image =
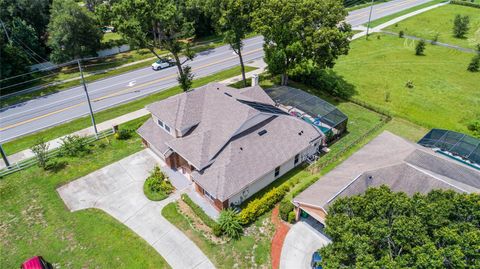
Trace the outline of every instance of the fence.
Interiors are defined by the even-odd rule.
[[[36,157],[32,157],[25,160],[20,161],[7,167],[0,170],[0,178],[5,176],[22,170],[33,166],[37,164],[38,162]],[[113,128],[100,132],[96,135],[88,136],[85,142],[87,144],[114,134],[115,132]],[[58,155],[61,149],[61,147],[50,150],[47,154],[47,157],[50,158],[54,157]]]

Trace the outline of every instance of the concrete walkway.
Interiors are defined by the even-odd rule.
[[[291,227],[285,239],[282,249],[280,260],[280,269],[288,269],[292,268],[301,269],[309,269],[311,268],[310,264],[312,255],[318,249],[330,243],[330,241],[326,236],[322,234],[307,223],[303,221],[299,221]]]
[[[187,269],[215,268],[211,262],[195,244],[179,230],[160,214],[165,205],[179,198],[181,193],[190,185],[182,181],[181,177],[177,177],[171,182],[177,187],[181,187],[185,189],[179,189],[167,199],[159,202],[154,202],[147,199],[143,192],[143,183],[154,166],[159,163],[165,165],[150,150],[146,149],[63,186],[57,189],[58,193],[65,203],[69,210],[74,211],[90,208],[99,208],[112,216],[135,232],[154,248],[168,263],[172,268]],[[185,177],[183,181],[188,181]]]

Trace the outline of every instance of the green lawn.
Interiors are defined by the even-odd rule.
[[[420,37],[431,40],[438,34],[438,41],[441,42],[456,45],[467,48],[475,48],[477,44],[480,44],[480,9],[471,7],[450,4],[445,6],[440,7],[407,19],[398,23],[398,25],[393,25],[385,29],[386,30],[397,32],[403,30],[405,34]],[[456,38],[453,34],[453,23],[454,19],[457,14],[466,15],[470,17],[470,28],[465,38]]]
[[[446,0],[432,0],[432,1],[419,5],[413,7],[384,17],[374,20],[370,22],[370,27],[375,27],[391,20],[396,18],[407,14],[433,5],[444,2],[448,1]],[[363,25],[367,26],[367,22]]]
[[[86,116],[67,123],[56,126],[31,135],[25,136],[3,144],[4,151],[9,155],[31,147],[41,137],[48,141],[74,132],[88,127],[91,125],[90,116]],[[180,93],[181,89],[177,86],[131,102],[99,112],[95,113],[95,116],[97,124],[145,107],[148,104],[168,97]],[[209,76],[194,80],[193,87],[198,87],[211,82],[219,81],[242,74],[240,73],[240,67],[234,67]],[[255,67],[245,66],[246,73],[247,72],[257,69]]]
[[[2,268],[17,268],[26,259],[36,255],[42,255],[45,259],[54,264],[56,268],[168,268],[169,266],[153,248],[128,228],[101,210],[88,209],[72,213],[68,211],[56,191],[59,186],[96,170],[136,152],[142,149],[140,138],[135,134],[131,139],[122,141],[109,138],[93,143],[91,155],[81,158],[62,158],[58,160],[68,162],[67,166],[58,172],[46,172],[36,166],[23,171],[9,175],[0,180],[0,247],[1,251],[0,262]],[[124,128],[133,128],[146,119],[141,119],[125,124]],[[106,147],[99,147],[103,143]]]
[[[334,68],[335,75],[344,81],[349,87],[353,98],[387,110],[398,116],[428,128],[443,128],[470,133],[465,126],[472,120],[480,117],[480,74],[466,71],[467,66],[473,56],[471,53],[465,53],[439,46],[427,45],[424,56],[414,56],[414,42],[410,40],[382,34],[378,40],[375,35],[367,41],[363,39],[352,42],[349,55],[341,57]],[[413,82],[415,88],[409,89],[404,85],[409,81]],[[388,94],[390,94],[389,101],[385,101]]]

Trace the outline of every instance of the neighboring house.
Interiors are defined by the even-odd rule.
[[[150,148],[163,159],[170,168],[178,170],[195,183],[196,190],[214,204],[216,208],[221,209],[239,204],[312,155],[316,154],[324,146],[325,136],[318,128],[277,108],[271,98],[258,86],[238,90],[220,84],[212,83],[203,87],[174,96],[147,106],[153,117],[137,130],[145,145]]]
[[[338,198],[362,194],[370,187],[378,187],[385,184],[394,191],[403,192],[410,196],[416,193],[421,193],[425,194],[435,189],[453,190],[458,192],[475,193],[480,193],[480,170],[427,148],[408,141],[389,132],[385,131],[366,145],[337,167],[293,199],[293,203],[296,207],[298,218],[302,211],[324,224],[329,206]]]

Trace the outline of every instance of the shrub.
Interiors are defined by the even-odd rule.
[[[191,199],[188,195],[184,193],[181,196],[182,199],[192,210],[204,223],[206,225],[211,228],[212,228],[213,232],[216,236],[220,236],[215,234],[215,229],[219,229],[214,227],[219,225],[218,224],[218,223],[211,218],[205,213],[203,209],[194,202]],[[220,235],[221,233],[221,227],[220,229]]]
[[[474,136],[479,137],[480,139],[480,120],[475,120],[471,122],[467,125],[468,130],[472,131]]]
[[[90,151],[87,146],[86,137],[82,137],[77,135],[70,135],[63,138],[61,138],[62,144],[60,150],[60,154],[66,156],[72,157],[77,156],[82,156],[90,152]]]
[[[454,21],[453,32],[455,37],[459,38],[463,38],[468,31],[469,29],[469,24],[470,20],[469,16],[463,16],[459,14],[458,13],[455,17]]]
[[[132,134],[131,135],[131,130],[123,129],[119,129],[115,134],[115,138],[118,140],[127,140],[127,139],[131,138]]]
[[[223,231],[221,227],[218,223],[215,223],[212,228],[213,233],[216,237],[220,237],[223,233]]]
[[[410,89],[414,88],[414,84],[413,81],[410,80],[406,82],[405,87],[409,88]]]
[[[31,149],[35,156],[38,162],[38,165],[45,170],[46,170],[47,166],[47,163],[49,159],[48,153],[49,143],[45,142],[43,138],[40,138],[37,142]]]
[[[473,72],[479,72],[480,70],[480,54],[477,54],[477,55],[473,57],[467,68],[468,71]]]
[[[240,223],[240,221],[236,212],[231,209],[227,209],[221,211],[219,216],[218,223],[221,228],[221,229],[225,235],[229,237],[234,239],[239,238],[241,234],[243,229]]]
[[[288,221],[288,216],[291,211],[294,210],[294,205],[288,199],[286,200],[282,200],[279,206],[279,214],[282,220],[287,221]]]
[[[415,48],[415,54],[421,56],[419,55],[424,55],[424,51],[425,51],[426,44],[425,40],[421,39],[417,44]]]
[[[163,199],[167,198],[169,194],[173,192],[174,188],[165,176],[158,166],[155,166],[153,170],[151,171],[150,175],[146,180],[144,184],[144,192],[148,199],[155,201],[163,200]]]
[[[438,41],[439,35],[438,31],[433,38],[432,40],[432,44],[436,44]]]
[[[403,38],[404,36],[404,32],[405,31],[401,30],[399,32],[399,38]]]
[[[244,226],[256,220],[260,216],[270,209],[278,202],[283,198],[290,187],[290,185],[284,185],[278,188],[273,188],[262,197],[255,199],[248,204],[239,214],[240,221]]]
[[[288,222],[290,223],[294,223],[296,218],[296,213],[294,211],[290,211],[288,214]]]

